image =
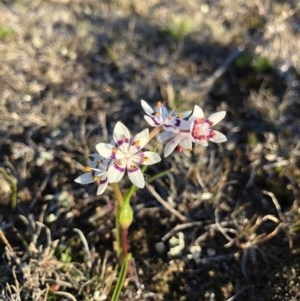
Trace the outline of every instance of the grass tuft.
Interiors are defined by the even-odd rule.
[[[0,24],[0,41],[6,41],[11,39],[15,37],[16,33],[13,29],[2,24]]]

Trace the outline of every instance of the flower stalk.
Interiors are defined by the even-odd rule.
[[[118,205],[122,210],[122,208],[124,203],[123,201],[123,197],[120,190],[118,183],[111,183],[111,185],[113,189]]]

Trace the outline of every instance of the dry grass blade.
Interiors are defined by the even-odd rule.
[[[164,242],[166,241],[172,236],[179,231],[190,228],[199,227],[203,227],[204,222],[189,222],[191,223],[186,223],[175,226],[173,229],[163,236],[161,240]]]
[[[272,201],[274,204],[279,216],[280,220],[284,219],[283,218],[283,216],[281,208],[274,194],[271,192],[264,190],[263,189],[263,193],[270,196],[272,200]]]
[[[236,298],[243,293],[246,289],[246,287],[243,288],[236,294],[230,298],[225,301],[231,301],[238,300]]]
[[[55,294],[61,296],[68,298],[68,299],[73,301],[77,301],[77,299],[71,294],[67,292],[60,291],[56,291]]]
[[[0,238],[6,246],[10,252],[13,252],[13,250],[10,244],[4,234],[2,230],[0,228]]]
[[[84,248],[87,260],[87,265],[89,269],[92,267],[92,261],[91,254],[89,248],[88,243],[84,235],[81,230],[74,228],[73,230],[79,235],[84,246]]]
[[[179,220],[183,222],[187,222],[188,220],[188,218],[187,218],[180,213],[165,201],[160,197],[160,196],[154,189],[151,185],[147,185],[147,187],[150,192],[160,204],[161,204],[169,211],[176,216]]]

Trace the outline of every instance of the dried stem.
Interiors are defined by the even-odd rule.
[[[156,136],[158,134],[161,129],[161,127],[156,127],[150,132],[149,137],[148,143],[154,136]]]

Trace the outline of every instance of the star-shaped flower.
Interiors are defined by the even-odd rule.
[[[89,164],[86,168],[87,173],[84,174],[75,179],[74,181],[81,184],[89,184],[94,182],[98,182],[99,184],[97,191],[97,195],[98,195],[102,194],[105,190],[107,186],[108,182],[107,171],[109,164],[109,160],[105,159],[101,156],[98,154],[90,154],[88,158],[89,160]]]
[[[165,130],[168,131],[176,132],[177,128],[181,125],[182,119],[188,117],[191,113],[193,111],[184,111],[186,112],[179,113],[174,110],[170,113],[168,111],[164,103],[158,102],[155,108],[156,109],[153,109],[149,106],[147,102],[143,100],[141,100],[142,109],[143,108],[147,115],[144,115],[144,117],[147,122],[150,126],[157,127],[161,127]]]
[[[184,149],[192,150],[192,139],[190,133],[190,122],[185,120],[182,120],[181,125],[178,129],[177,132],[174,132],[166,131],[161,134],[157,138],[159,142],[164,142],[168,141],[169,142],[165,145],[164,152],[164,157],[166,157],[170,155],[174,150],[177,145],[180,152]]]
[[[218,112],[211,115],[206,119],[204,117],[203,111],[200,107],[196,105],[191,118],[192,122],[190,127],[190,131],[193,142],[198,143],[204,146],[208,146],[208,140],[212,142],[219,143],[227,141],[226,136],[220,132],[211,129],[211,127],[219,122],[225,117],[226,113],[225,111]]]
[[[212,114],[210,117],[205,120],[202,109],[196,105],[194,108],[193,114],[190,116],[189,120],[181,120],[180,126],[178,126],[174,132],[164,132],[158,136],[158,142],[164,142],[168,141],[164,149],[164,156],[166,157],[170,155],[178,145],[178,150],[181,151],[184,149],[188,150],[192,150],[192,142],[198,143],[206,147],[208,144],[207,140],[218,143],[226,141],[228,139],[223,134],[217,131],[211,129],[211,127],[220,121],[225,117],[226,112],[224,111]]]
[[[119,182],[123,176],[126,170],[130,180],[135,185],[140,188],[145,187],[145,182],[144,177],[138,165],[138,164],[147,165],[155,164],[161,160],[160,156],[154,152],[147,151],[145,152],[139,152],[147,143],[149,139],[149,130],[145,129],[134,137],[131,142],[129,131],[125,125],[120,122],[118,122],[114,128],[113,137],[116,147],[110,144],[102,143],[97,144],[96,147],[97,151],[104,157],[112,161],[108,169],[108,179],[109,183]]]

